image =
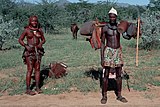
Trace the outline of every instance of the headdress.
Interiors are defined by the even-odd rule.
[[[117,10],[116,10],[112,7],[110,11],[109,10],[109,14],[112,13],[116,15],[117,17]]]

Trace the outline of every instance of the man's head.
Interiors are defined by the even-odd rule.
[[[111,24],[115,24],[116,23],[117,15],[117,11],[112,7],[108,14],[109,16],[109,21]]]

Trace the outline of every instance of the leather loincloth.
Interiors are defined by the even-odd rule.
[[[26,50],[28,49],[24,49],[24,51],[22,57],[24,64],[27,64],[26,59],[28,57],[30,58],[28,59],[32,62],[33,61],[39,61],[40,63],[42,56],[43,56],[45,52],[44,53],[44,48],[40,48],[42,49],[37,49],[37,54],[35,50],[34,50],[30,52]]]

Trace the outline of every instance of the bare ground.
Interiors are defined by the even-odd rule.
[[[80,92],[76,92],[74,91],[70,93],[66,93],[55,95],[49,95],[39,94],[34,96],[30,96],[25,94],[21,95],[9,96],[1,96],[0,99],[0,107],[160,107],[160,94],[159,92],[160,88],[158,87],[152,86],[151,88],[150,86],[150,91],[145,92],[141,92],[130,89],[132,90],[130,92],[126,89],[123,90],[123,96],[127,98],[128,102],[129,103],[124,103],[117,101],[113,91],[109,91],[108,94],[108,99],[107,104],[101,104],[100,102],[101,96],[100,92],[93,92],[86,94]]]

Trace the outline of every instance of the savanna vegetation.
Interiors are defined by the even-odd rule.
[[[109,0],[102,2],[100,1],[94,4],[86,1],[81,0],[77,3],[67,3],[69,2],[61,3],[56,1],[52,2],[48,0],[43,0],[37,4],[27,3],[23,1],[9,0],[0,0],[0,58],[0,94],[2,95],[7,94],[12,95],[19,94],[23,94],[25,89],[25,83],[26,67],[23,63],[21,56],[24,48],[20,46],[17,40],[23,30],[23,27],[27,25],[28,21],[28,17],[31,15],[36,15],[39,17],[39,21],[45,33],[46,41],[44,46],[45,50],[45,55],[42,60],[42,70],[47,66],[53,61],[63,62],[68,65],[68,75],[58,79],[54,78],[44,78],[42,89],[44,90],[44,94],[58,94],[63,92],[78,91],[85,92],[96,91],[100,91],[100,75],[101,71],[99,50],[95,50],[91,48],[89,42],[85,41],[85,38],[78,34],[78,40],[73,40],[69,28],[71,23],[76,22],[79,26],[83,23],[90,20],[94,20],[97,18],[101,21],[107,21],[107,13],[113,5],[118,11],[118,20],[125,20],[132,21],[136,22],[138,16],[141,18],[142,22],[141,26],[142,30],[142,35],[140,39],[139,62],[139,66],[135,68],[135,52],[136,40],[132,39],[129,41],[122,38],[123,54],[124,59],[125,63],[124,69],[130,76],[129,82],[130,84],[130,88],[141,91],[147,91],[149,85],[160,86],[160,62],[159,58],[160,38],[160,14],[159,8],[160,1],[150,0],[149,6],[139,6],[135,5],[126,7],[118,6],[114,0]],[[122,87],[127,88],[125,80]]]

